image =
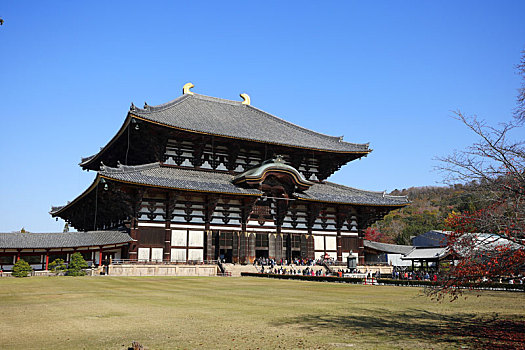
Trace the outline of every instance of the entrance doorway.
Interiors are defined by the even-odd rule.
[[[214,231],[212,235],[215,249],[214,259],[218,260],[220,258],[223,262],[228,263],[233,263],[233,232],[229,231]]]
[[[256,233],[255,248],[256,259],[261,258],[269,258],[269,240],[268,233]]]
[[[268,259],[269,257],[268,251],[267,249],[263,250],[259,249],[256,249],[256,259],[263,258],[264,258]]]
[[[220,249],[219,256],[222,261],[223,262],[228,263],[232,263],[233,261],[233,250],[231,249]]]

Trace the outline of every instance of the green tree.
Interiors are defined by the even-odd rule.
[[[81,254],[77,252],[71,255],[70,262],[67,271],[67,275],[70,276],[81,276],[85,275],[85,273],[84,269],[88,269],[88,265],[87,263]]]
[[[15,277],[26,277],[31,273],[33,269],[32,268],[27,262],[22,259],[19,259],[15,264],[13,268],[12,276]]]
[[[59,258],[58,258],[49,264],[48,269],[53,272],[56,273],[64,272],[67,270],[67,266],[64,260]]]

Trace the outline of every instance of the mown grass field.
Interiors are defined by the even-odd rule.
[[[370,286],[298,281],[287,281],[257,278],[109,277],[37,277],[21,279],[0,278],[0,349],[127,349],[134,340],[151,349],[350,349],[397,349],[518,348],[523,345],[525,318],[525,293],[482,292],[480,298],[473,294],[463,301],[436,303],[421,295],[421,289],[408,287]]]

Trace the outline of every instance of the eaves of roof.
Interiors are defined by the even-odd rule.
[[[77,232],[55,233],[0,233],[0,249],[40,249],[63,248],[71,248],[86,247],[114,245],[128,243],[134,240],[125,231],[99,231]]]

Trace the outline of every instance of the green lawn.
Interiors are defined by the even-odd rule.
[[[20,279],[0,278],[0,349],[126,349],[134,339],[150,349],[192,349],[196,348],[219,349],[291,349],[295,348],[318,349],[380,349],[384,348],[415,349],[467,348],[486,347],[514,348],[523,345],[511,339],[505,340],[509,329],[515,338],[524,340],[525,310],[524,293],[482,292],[480,297],[471,294],[467,299],[439,304],[422,296],[420,288],[380,286],[369,286],[256,278],[183,277],[37,277]],[[503,332],[485,332],[489,329]]]

